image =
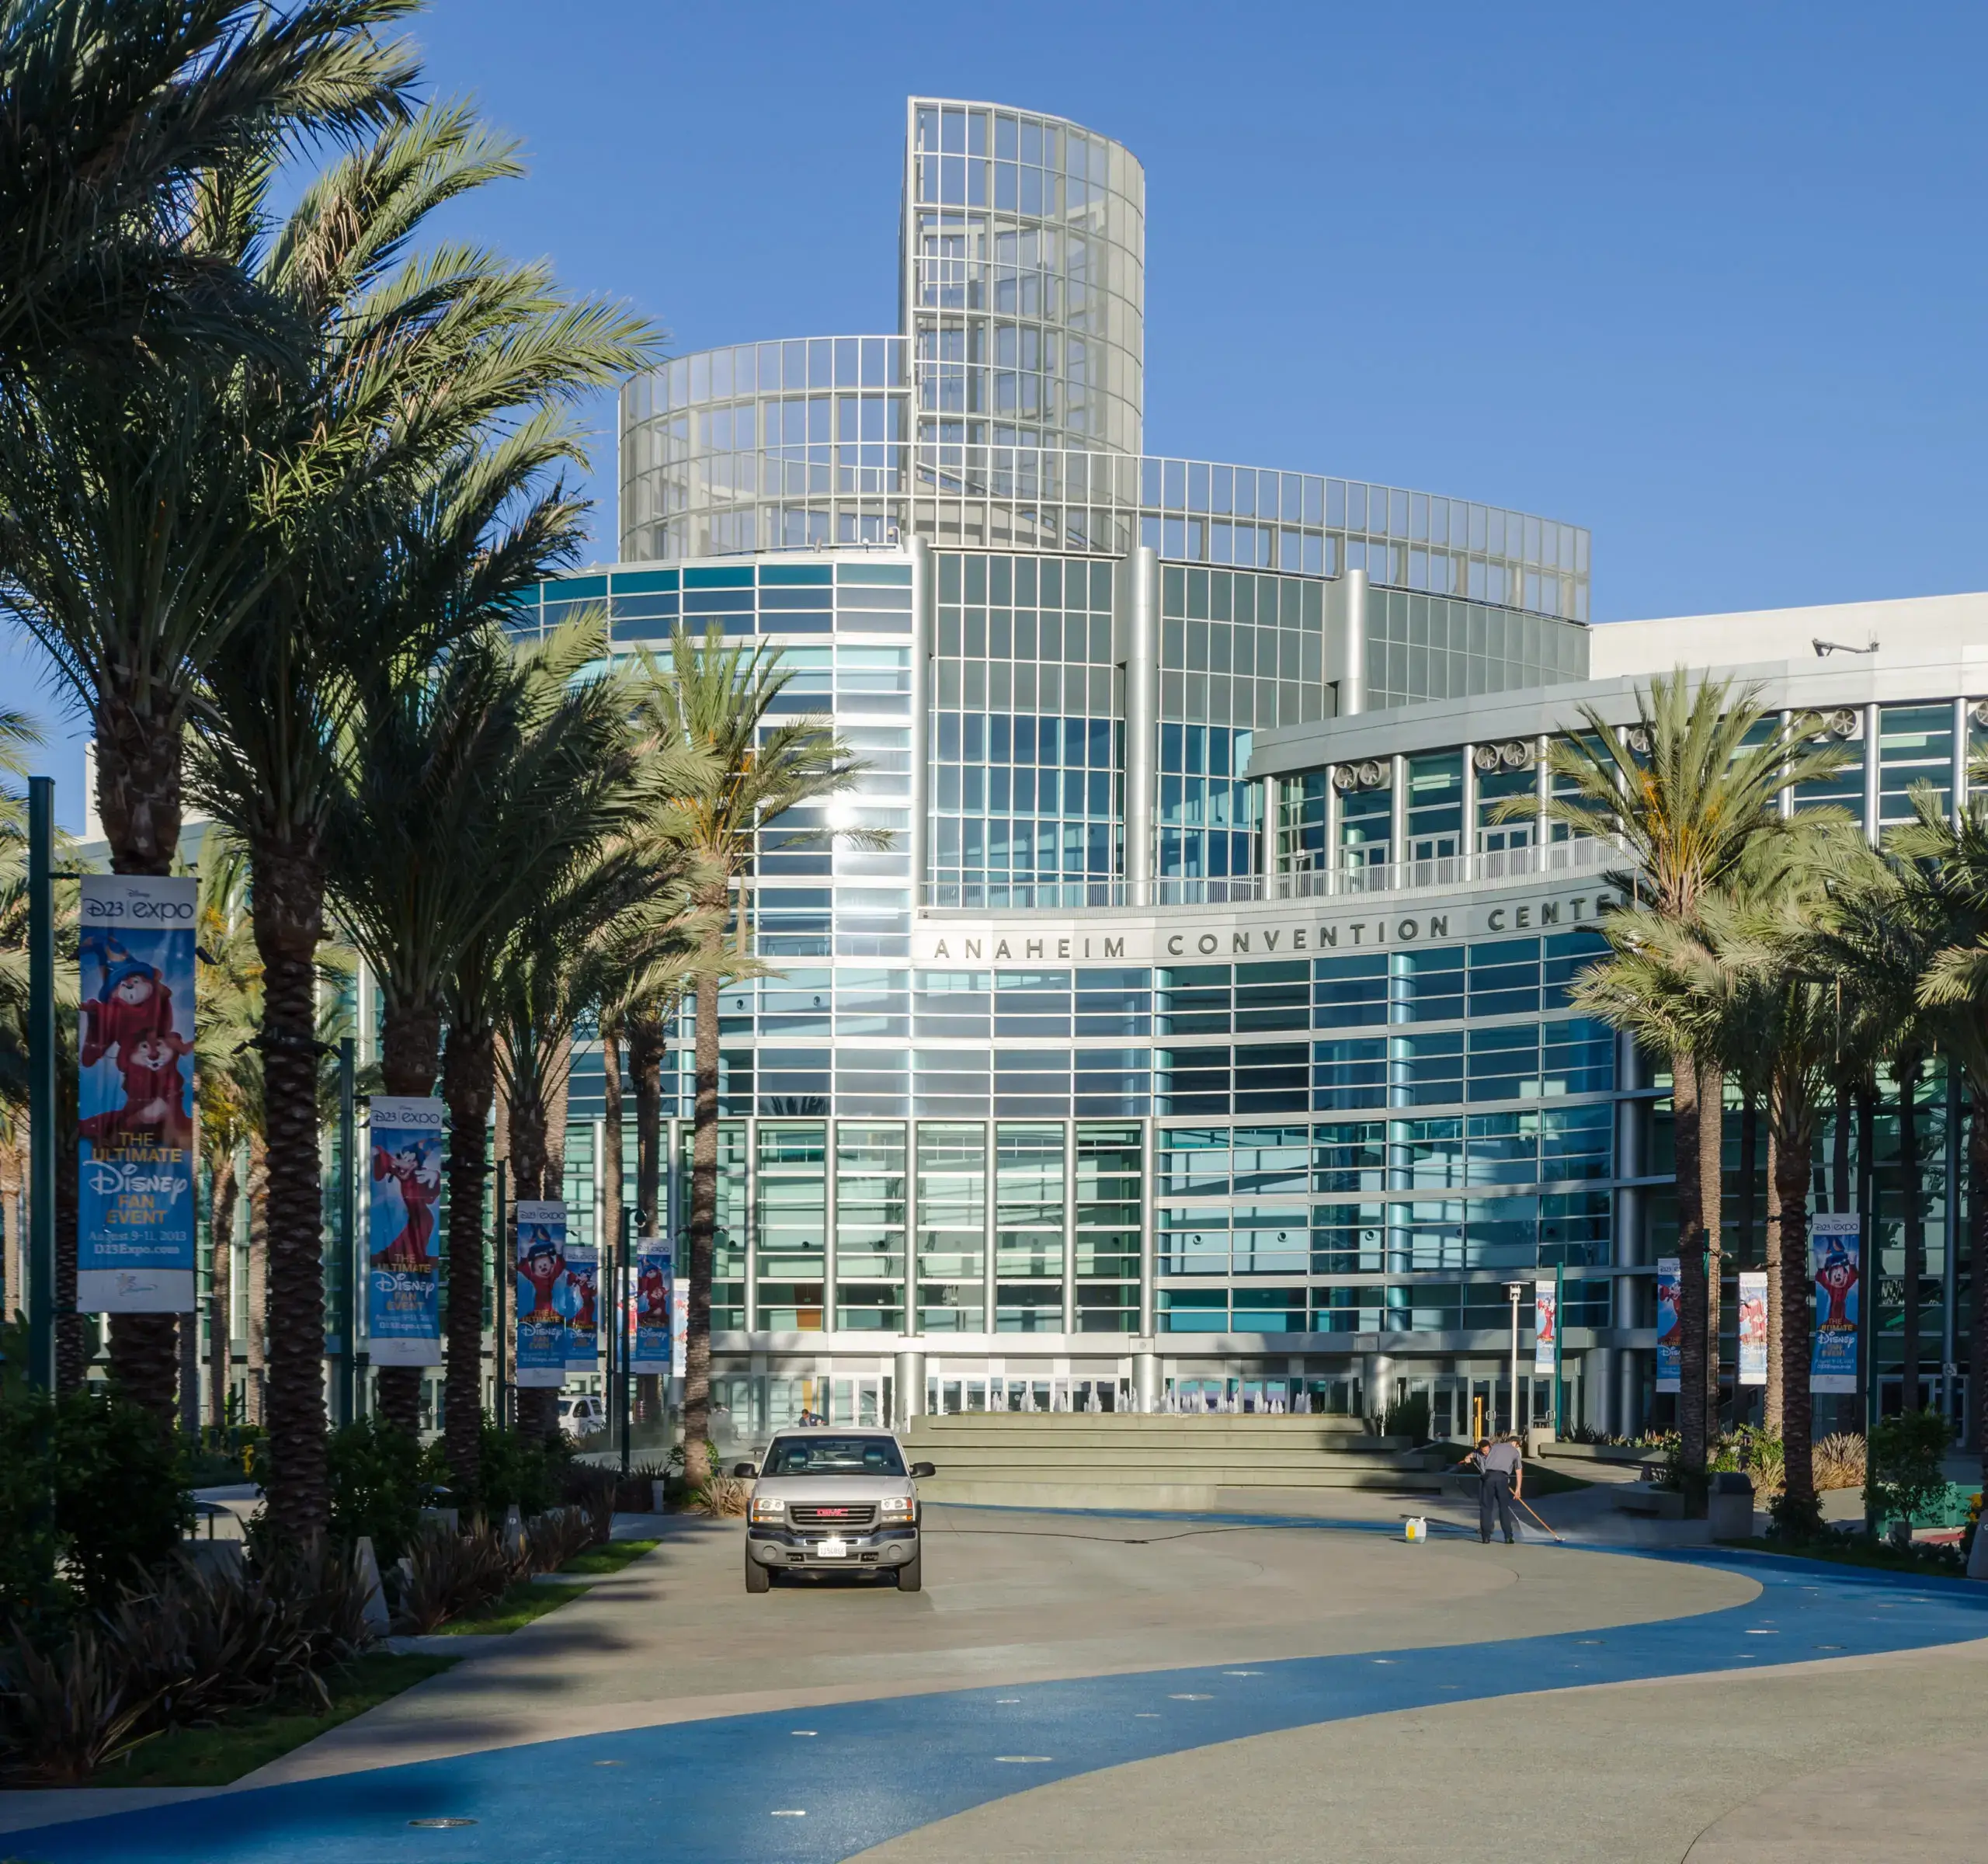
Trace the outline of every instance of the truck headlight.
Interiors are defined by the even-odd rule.
[[[912,1517],[915,1504],[911,1498],[886,1498],[879,1504],[878,1517],[881,1521],[908,1521]]]
[[[783,1498],[754,1497],[750,1503],[750,1520],[755,1523],[771,1522],[777,1525],[784,1521],[785,1504]]]

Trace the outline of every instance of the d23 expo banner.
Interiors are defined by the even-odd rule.
[[[440,1099],[375,1096],[370,1106],[370,1184],[368,1248],[367,1319],[372,1363],[378,1365],[422,1366],[441,1364],[436,1212],[442,1184],[444,1108]]]
[[[85,1312],[188,1313],[195,1310],[196,1276],[192,1054],[195,1035],[196,881],[192,878],[88,875],[82,882],[79,950],[81,1012],[78,1087],[80,1188],[77,1308]]]
[[[1535,1281],[1535,1337],[1534,1367],[1534,1375],[1551,1377],[1555,1372],[1559,1320],[1555,1282],[1542,1279]]]
[[[1768,1349],[1767,1276],[1765,1271],[1742,1271],[1738,1277],[1738,1382],[1743,1386],[1763,1386],[1767,1383]]]
[[[1681,1277],[1680,1257],[1663,1257],[1656,1262],[1656,1374],[1655,1389],[1660,1393],[1678,1393],[1681,1388]]]
[[[1858,1389],[1861,1219],[1854,1213],[1820,1214],[1811,1219],[1809,1246],[1809,1275],[1816,1292],[1809,1384],[1812,1393],[1853,1393]]]
[[[558,1387],[565,1381],[567,1320],[558,1303],[566,1276],[567,1212],[562,1201],[522,1201],[516,1205],[516,1382],[520,1387]]]
[[[599,1368],[599,1266],[597,1250],[592,1245],[572,1242],[566,1248],[564,1283],[558,1303],[566,1319],[565,1365],[570,1371],[593,1372]]]
[[[673,1247],[668,1240],[654,1237],[639,1238],[636,1243],[633,1335],[630,1355],[630,1371],[638,1375],[669,1376],[672,1373],[673,1318],[675,1306]]]

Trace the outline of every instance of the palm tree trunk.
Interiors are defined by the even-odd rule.
[[[328,1517],[324,1381],[324,1301],[315,1003],[315,958],[323,932],[323,878],[314,852],[271,837],[252,849],[252,916],[256,947],[263,967],[264,1008],[262,1036],[268,1181],[269,1370],[267,1403],[271,1466],[264,1485],[270,1523],[280,1538],[300,1546],[322,1535]]]
[[[695,1038],[696,1090],[693,1133],[683,1415],[686,1480],[693,1489],[703,1484],[712,1473],[707,1452],[711,1389],[711,1313],[718,1193],[719,1070],[718,975],[714,961],[703,966],[697,975]]]
[[[660,1236],[663,1233],[661,1202],[662,1094],[661,1078],[666,1045],[661,1017],[645,1014],[631,1017],[627,1021],[627,1062],[636,1108],[637,1165],[635,1234],[639,1236]],[[643,1373],[636,1382],[636,1414],[638,1422],[659,1424],[662,1415],[662,1375]]]
[[[1916,1051],[1907,1051],[1899,1055],[1896,1069],[1903,1226],[1903,1285],[1901,1307],[1901,1410],[1911,1413],[1920,1409],[1919,1365],[1920,1352],[1921,1282],[1924,1257],[1923,1217],[1921,1209],[1917,1094],[1922,1073],[1923,1059]],[[1870,1246],[1875,1259],[1875,1237]]]
[[[231,1146],[217,1153],[212,1170],[210,1219],[210,1368],[209,1421],[217,1431],[225,1428],[232,1366],[231,1338],[233,1241],[239,1189],[235,1152]]]
[[[447,1348],[443,1421],[449,1469],[458,1505],[474,1508],[479,1496],[485,1285],[483,1254],[488,1155],[487,1128],[494,1093],[492,1042],[488,1030],[470,1031],[452,1023],[443,1052],[443,1088],[449,1111],[449,1280],[447,1318]],[[498,1239],[498,1273],[504,1273],[502,1236]],[[501,1384],[502,1341],[496,1342]]]
[[[1782,1300],[1781,1277],[1783,1228],[1781,1191],[1778,1172],[1779,1149],[1774,1130],[1770,1106],[1766,1158],[1766,1211],[1764,1264],[1767,1275],[1768,1312],[1767,1383],[1763,1391],[1763,1427],[1769,1435],[1779,1438],[1783,1431],[1782,1403],[1783,1381],[1779,1314]]]
[[[539,1080],[527,1079],[515,1064],[509,1071],[511,1092],[508,1104],[510,1164],[518,1202],[555,1197],[561,1187],[563,1170],[555,1170],[548,1142],[549,1104]],[[558,1393],[556,1386],[520,1387],[516,1398],[520,1432],[550,1441],[557,1431]]]
[[[162,718],[150,691],[118,690],[113,681],[100,694],[95,714],[99,813],[110,850],[112,871],[122,875],[168,876],[177,850],[182,817],[182,729],[176,718]],[[178,1316],[173,1313],[113,1314],[110,1324],[110,1371],[125,1395],[169,1426],[176,1421],[178,1374]],[[73,1154],[75,1141],[66,1135],[63,1152]],[[73,1311],[73,1285],[65,1306]]]
[[[247,1261],[247,1341],[245,1422],[260,1428],[266,1425],[268,1270],[267,1147],[259,1131],[249,1140],[248,1184],[249,1229]]]
[[[382,1078],[387,1095],[423,1098],[433,1090],[441,1040],[441,1020],[439,1009],[431,1005],[393,1003],[388,1003],[381,1031]],[[417,1366],[383,1365],[375,1370],[375,1399],[380,1416],[411,1436],[419,1435],[423,1368]]]
[[[1695,1059],[1680,1052],[1672,1058],[1675,1181],[1680,1282],[1680,1369],[1678,1414],[1682,1465],[1687,1472],[1703,1470],[1706,1459],[1705,1372],[1706,1281],[1699,1072]]]
[[[1852,1208],[1851,1179],[1851,1148],[1852,1092],[1847,1083],[1838,1088],[1832,1133],[1832,1209],[1837,1213],[1847,1213]]]
[[[1776,1167],[1781,1207],[1781,1257],[1778,1284],[1779,1313],[1774,1318],[1781,1345],[1782,1435],[1787,1514],[1798,1525],[1813,1519],[1816,1504],[1812,1463],[1812,1401],[1809,1387],[1813,1290],[1809,1279],[1807,1198],[1812,1123],[1801,1101],[1799,1088],[1777,1084],[1771,1115],[1776,1126]]]
[[[1970,1231],[1972,1296],[1969,1372],[1969,1429],[1981,1462],[1984,1487],[1988,1488],[1988,1083],[1980,1083],[1972,1092],[1972,1110],[1969,1121]]]
[[[1740,1139],[1739,1235],[1736,1254],[1739,1266],[1750,1268],[1755,1265],[1756,1215],[1759,1165],[1759,1112],[1757,1097],[1750,1087],[1745,1090],[1742,1108]]]
[[[600,1025],[604,1092],[602,1156],[596,1163],[604,1233],[600,1240],[602,1296],[599,1308],[603,1326],[617,1330],[608,1360],[623,1388],[608,1409],[610,1420],[627,1391],[627,1328],[624,1289],[633,1287],[622,1253],[629,1233],[623,1229],[624,1091],[621,1028],[617,1017],[603,1015]]]
[[[1706,1241],[1706,1439],[1708,1452],[1719,1435],[1722,1394],[1721,1316],[1724,1256],[1722,1245],[1724,1176],[1724,1074],[1717,1064],[1705,1061],[1699,1068],[1699,1160],[1701,1178],[1700,1209]]]

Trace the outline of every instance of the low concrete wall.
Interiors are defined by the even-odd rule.
[[[1218,1490],[1215,1485],[1102,1483],[1063,1483],[1045,1482],[1010,1483],[940,1477],[923,1480],[918,1486],[921,1501],[999,1506],[1016,1508],[1115,1509],[1211,1511],[1217,1506]]]

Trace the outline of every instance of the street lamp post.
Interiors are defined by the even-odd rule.
[[[353,1038],[341,1038],[339,1062],[340,1165],[338,1202],[342,1264],[338,1315],[339,1353],[336,1388],[338,1422],[342,1426],[356,1420],[356,1304],[354,1284],[360,1258],[355,1244],[356,1045]]]
[[[1519,1306],[1524,1284],[1514,1281],[1505,1285],[1510,1306],[1510,1417],[1513,1435],[1522,1437],[1522,1426],[1520,1421]]]
[[[29,871],[30,1164],[30,1240],[29,1276],[30,1379],[38,1389],[51,1393],[55,1386],[55,1281],[56,1076],[54,951],[54,781],[43,776],[29,779],[30,824]]]

